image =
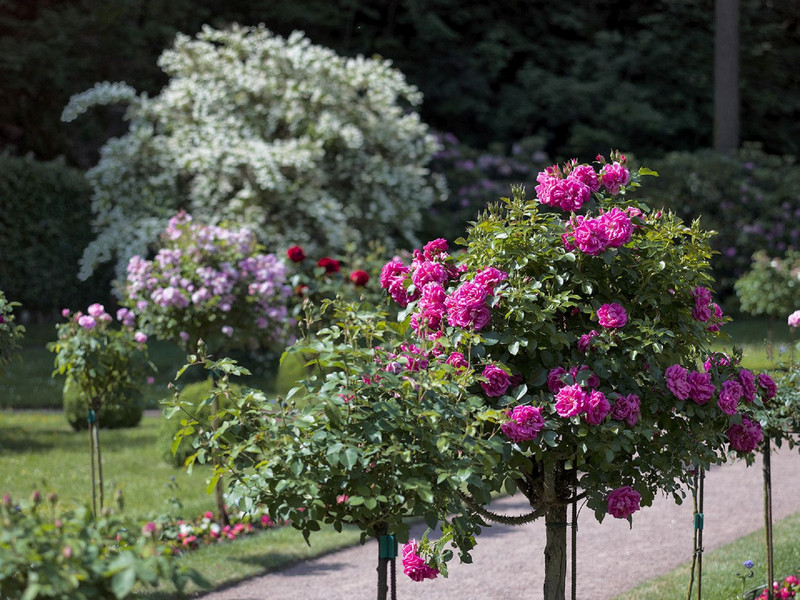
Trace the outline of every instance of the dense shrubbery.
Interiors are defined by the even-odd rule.
[[[192,580],[201,585],[207,585],[197,573],[186,569],[171,559],[171,553],[166,546],[128,528],[128,523],[116,515],[93,517],[89,508],[61,511],[56,494],[50,494],[46,501],[39,492],[34,492],[32,503],[17,505],[6,493],[0,504],[0,595],[6,598],[72,599],[127,598],[137,582],[156,586],[161,579],[174,583],[180,596],[187,583]]]
[[[126,388],[118,387],[106,397],[97,415],[98,421],[101,428],[112,429],[135,427],[139,424],[143,415],[143,401],[141,389],[134,387]],[[73,430],[78,431],[88,429],[90,404],[88,398],[73,384],[68,379],[64,385],[63,396],[63,407],[65,416]]]
[[[444,192],[441,178],[432,177],[426,166],[438,145],[415,111],[423,98],[389,62],[361,57],[346,59],[296,33],[284,39],[261,26],[220,31],[205,27],[195,38],[181,35],[158,61],[171,82],[152,100],[123,84],[102,84],[72,98],[63,115],[70,121],[96,104],[128,103],[129,133],[111,140],[102,149],[100,162],[87,173],[93,189],[93,223],[99,235],[84,252],[80,275],[87,276],[100,264],[116,259],[119,273],[131,255],[143,254],[161,231],[163,220],[180,208],[212,224],[228,218],[253,227],[262,242],[272,248],[298,243],[314,249],[342,250],[347,242],[380,239],[388,244],[401,239],[413,242],[425,210]]]
[[[21,341],[25,331],[24,327],[15,322],[16,318],[13,310],[18,307],[19,303],[7,301],[4,292],[0,289],[0,375],[2,372],[3,368],[11,359],[20,348]]]
[[[750,315],[782,318],[791,313],[800,305],[800,252],[790,249],[783,258],[772,258],[763,251],[756,252],[750,269],[736,281],[735,287],[742,311]]]
[[[26,311],[54,314],[65,306],[86,305],[91,301],[102,298],[97,292],[108,294],[110,287],[109,269],[101,269],[89,282],[80,282],[77,278],[79,259],[84,247],[94,238],[91,229],[90,190],[81,173],[58,162],[38,162],[29,158],[19,158],[0,155],[0,194],[4,208],[0,213],[0,279],[7,295],[23,304]]]
[[[745,146],[739,153],[731,155],[705,150],[669,154],[651,165],[660,173],[648,191],[650,204],[655,207],[666,207],[687,221],[699,218],[703,228],[719,232],[711,240],[712,247],[718,254],[712,258],[712,268],[718,283],[718,294],[728,302],[733,299],[734,282],[749,269],[753,253],[763,249],[770,257],[781,257],[791,247],[800,248],[800,166],[791,157],[767,155],[756,146]]]

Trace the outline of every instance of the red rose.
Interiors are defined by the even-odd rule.
[[[370,278],[368,273],[362,270],[355,270],[350,275],[350,279],[354,285],[358,286],[362,286],[366,285]]]
[[[327,274],[338,272],[340,269],[340,265],[339,261],[328,257],[323,257],[318,261],[317,266],[324,268]]]
[[[295,245],[289,248],[286,253],[289,259],[294,262],[302,262],[306,256],[303,250],[300,246]]]

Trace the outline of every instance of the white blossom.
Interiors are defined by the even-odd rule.
[[[348,242],[379,238],[389,242],[405,237],[410,243],[426,209],[445,194],[442,179],[433,177],[426,167],[438,144],[415,111],[423,97],[388,61],[361,57],[345,58],[312,43],[299,31],[283,39],[262,26],[251,28],[235,26],[226,32],[206,27],[194,38],[178,34],[173,47],[162,54],[158,63],[171,79],[157,97],[137,96],[127,85],[104,83],[72,98],[63,116],[69,120],[96,104],[128,101],[129,132],[104,144],[98,164],[86,173],[92,187],[93,226],[97,236],[83,254],[80,276],[88,277],[99,263],[115,260],[120,272],[132,255],[145,254],[168,218],[181,208],[212,224],[231,219],[255,229],[265,246],[278,250],[299,243],[311,250],[338,251]]]

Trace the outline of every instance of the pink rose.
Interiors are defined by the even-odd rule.
[[[140,331],[137,331],[134,335],[134,339],[136,342],[141,344],[146,342],[147,340],[147,335]]]
[[[89,330],[93,329],[96,325],[95,318],[89,315],[81,315],[77,321],[79,326]]]
[[[427,260],[418,264],[412,275],[412,281],[414,285],[418,290],[422,290],[427,284],[432,282],[442,284],[448,280],[448,274],[445,266],[440,263],[432,262]]]
[[[481,270],[476,275],[474,281],[488,291],[488,294],[493,294],[494,288],[500,283],[508,278],[508,274],[493,267],[489,267]]]
[[[383,266],[381,271],[380,280],[381,287],[388,290],[390,283],[398,278],[403,279],[410,269],[403,264],[399,258],[394,258]]]
[[[713,396],[716,390],[711,378],[711,374],[694,371],[688,374],[687,380],[689,387],[689,397],[700,405],[707,403]]]
[[[605,251],[609,244],[609,240],[602,222],[597,219],[586,219],[582,216],[578,216],[573,220],[571,235],[575,245],[580,251],[586,254],[594,256],[598,255]]]
[[[600,189],[601,185],[599,178],[593,167],[589,165],[584,164],[575,166],[567,178],[575,179],[583,183],[589,188],[591,192],[596,192]]]
[[[566,374],[566,370],[561,367],[557,367],[549,371],[547,379],[547,385],[550,392],[555,394],[566,385],[563,381],[562,376]]]
[[[438,569],[429,566],[425,561],[418,553],[418,544],[416,540],[412,540],[403,546],[401,552],[403,568],[404,574],[411,578],[413,581],[418,582],[428,579],[433,579],[437,577],[439,573]]]
[[[452,352],[445,361],[446,363],[453,367],[456,371],[460,371],[469,367],[467,360],[461,352]]]
[[[558,207],[566,211],[578,211],[582,206],[591,196],[591,191],[589,187],[578,179],[569,178],[567,179],[557,179],[547,190],[547,200],[542,203]]]
[[[691,392],[691,388],[688,379],[688,372],[681,365],[675,364],[665,370],[665,377],[668,388],[677,399],[682,400],[686,400],[689,396]]]
[[[617,303],[603,304],[597,311],[598,321],[601,326],[607,328],[621,328],[627,323],[628,317],[624,308]]]
[[[763,433],[760,423],[752,421],[747,416],[742,416],[741,423],[732,425],[727,432],[730,444],[733,449],[743,453],[747,453],[751,452],[756,448],[763,438]]]
[[[722,384],[722,388],[719,394],[718,406],[725,414],[732,415],[736,414],[739,400],[742,395],[742,387],[737,381],[727,380]]]
[[[757,390],[755,379],[755,375],[750,371],[746,369],[741,369],[738,375],[738,381],[742,388],[742,397],[747,402],[753,402],[756,396]]]
[[[763,373],[758,375],[756,379],[759,387],[760,387],[764,390],[763,399],[768,400],[774,397],[777,393],[777,387],[774,381],[769,375]]]
[[[630,241],[633,231],[633,226],[626,212],[616,207],[600,216],[599,219],[608,240],[608,246],[615,248],[620,248]]]
[[[608,513],[617,518],[626,518],[640,509],[641,495],[629,486],[623,486],[612,491],[608,497]]]
[[[800,309],[791,314],[788,318],[788,325],[792,327],[800,327]]]
[[[615,195],[619,193],[621,186],[627,185],[630,180],[630,172],[618,162],[605,165],[600,175],[600,180],[602,184],[608,190],[610,194]]]
[[[564,417],[569,417],[577,415],[583,412],[586,395],[579,383],[563,387],[555,394],[555,408],[558,415]]]
[[[611,418],[616,420],[623,421],[631,427],[637,424],[640,416],[640,399],[638,395],[634,394],[630,394],[626,396],[618,395],[610,414]]]
[[[482,375],[488,380],[480,384],[487,396],[494,397],[502,396],[506,391],[510,384],[510,375],[503,369],[495,365],[485,365]]]
[[[599,425],[606,417],[610,411],[610,404],[603,393],[593,389],[584,399],[584,403],[585,419],[588,424],[593,425]]]
[[[544,419],[541,415],[543,409],[527,405],[513,407],[509,416],[510,420],[501,424],[501,430],[508,438],[517,443],[532,440],[536,438],[545,425]]]
[[[94,303],[88,307],[87,311],[89,315],[97,319],[101,317],[105,313],[104,306],[98,303]]]
[[[592,349],[592,338],[597,336],[598,332],[592,329],[588,334],[584,334],[580,337],[578,342],[577,347],[579,351],[585,353]]]
[[[445,238],[438,238],[427,243],[423,248],[423,256],[429,261],[440,261],[448,257],[448,244]]]

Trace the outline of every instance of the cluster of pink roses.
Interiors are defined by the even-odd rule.
[[[509,414],[509,420],[501,424],[501,431],[511,440],[516,443],[527,441],[534,440],[545,427],[545,422],[542,416],[542,408],[529,405],[520,405],[513,408]]]
[[[790,314],[788,318],[788,325],[791,327],[800,327],[800,309]]]
[[[562,237],[562,243],[567,251],[571,251],[576,248],[585,254],[596,256],[602,253],[609,248],[620,248],[631,240],[634,229],[631,217],[640,213],[639,209],[631,208],[625,210],[616,207],[593,218],[577,215],[571,218]]]
[[[696,404],[702,405],[707,403],[716,396],[718,408],[724,413],[731,416],[738,415],[740,400],[750,404],[755,401],[759,387],[763,401],[771,399],[777,392],[777,386],[769,375],[762,373],[757,376],[747,369],[740,369],[734,378],[729,378],[722,382],[718,389],[712,379],[711,368],[715,365],[728,365],[729,361],[722,359],[712,360],[706,362],[706,372],[690,371],[677,364],[671,366],[665,370],[665,378],[667,387],[674,397],[680,400],[692,399]],[[734,424],[727,432],[732,448],[741,452],[751,452],[762,439],[761,424],[751,421],[745,416],[741,416],[741,424]]]
[[[710,290],[702,286],[698,286],[693,290],[692,295],[695,301],[695,305],[692,311],[692,316],[696,321],[706,322],[712,319],[717,321],[722,318],[723,314],[722,310],[719,305],[713,302]],[[709,332],[719,331],[720,327],[718,322],[712,322],[708,327]]]
[[[584,164],[578,165],[576,159],[571,160],[561,168],[556,164],[539,173],[537,177],[536,195],[541,204],[557,207],[563,210],[574,212],[578,210],[591,198],[591,194],[599,191],[603,186],[612,195],[616,195],[620,192],[621,188],[629,183],[631,178],[629,170],[624,166],[625,158],[620,156],[620,161],[604,165],[599,174],[592,166]]]
[[[411,578],[414,581],[419,582],[428,579],[434,579],[438,576],[439,572],[437,568],[429,566],[425,560],[419,554],[418,544],[416,540],[412,540],[403,546],[401,551],[401,555],[404,574]]]
[[[782,582],[773,581],[772,597],[776,600],[784,600],[793,598],[797,598],[800,594],[800,578],[796,575],[789,575],[784,578]],[[766,600],[770,597],[766,588],[754,599],[757,600]]]
[[[397,257],[384,265],[380,278],[381,285],[397,304],[404,307],[416,301],[416,310],[411,316],[411,325],[417,335],[431,339],[440,338],[445,323],[451,326],[478,331],[484,328],[489,322],[491,315],[487,300],[494,295],[495,289],[509,275],[491,266],[479,271],[473,280],[461,282],[449,295],[445,287],[460,279],[464,269],[455,266],[449,254],[447,241],[440,238],[427,243],[421,251],[415,248],[411,265],[407,266]]]
[[[111,315],[105,311],[105,307],[102,304],[94,303],[87,308],[87,315],[79,311],[72,315],[70,310],[66,308],[62,309],[61,313],[64,318],[72,318],[82,329],[92,330],[102,324],[112,323],[113,319]],[[135,319],[132,313],[123,307],[117,311],[117,319],[125,328],[133,328],[135,325]],[[140,331],[136,331],[133,336],[135,341],[139,344],[144,344],[147,340],[147,335]]]

